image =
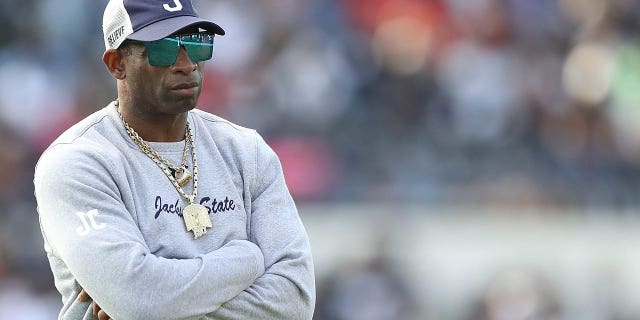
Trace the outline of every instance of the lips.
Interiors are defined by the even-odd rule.
[[[173,90],[191,89],[192,88],[198,87],[198,83],[194,82],[191,82],[187,83],[183,83],[176,85],[170,88]]]

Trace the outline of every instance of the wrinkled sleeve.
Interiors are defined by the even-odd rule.
[[[256,158],[257,162],[254,188],[252,188],[252,199],[250,223],[250,240],[260,248],[265,260],[265,273],[254,281],[252,285],[207,317],[211,319],[312,319],[315,303],[315,285],[313,265],[309,240],[294,203],[286,185],[280,162],[273,151],[256,132],[257,149]]]
[[[264,270],[264,258],[259,248],[249,241],[233,240],[218,250],[189,259],[169,259],[154,255],[150,252],[138,228],[134,215],[127,210],[121,199],[120,190],[113,175],[114,166],[97,152],[85,152],[67,144],[50,148],[41,158],[36,168],[34,179],[35,192],[42,231],[46,241],[54,254],[65,263],[77,282],[113,319],[183,319],[202,318],[249,287]]]

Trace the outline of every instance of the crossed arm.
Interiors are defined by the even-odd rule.
[[[79,159],[68,158],[69,152],[60,159],[42,160],[36,172],[36,190],[43,233],[52,253],[63,261],[83,291],[76,290],[66,294],[80,300],[93,299],[93,308],[102,318],[131,319],[145,318],[162,319],[228,319],[249,318],[272,319],[308,319],[312,317],[315,300],[315,288],[309,243],[295,207],[286,187],[277,158],[266,144],[259,149],[259,160],[250,194],[249,240],[232,240],[217,250],[188,259],[169,259],[151,254],[131,214],[127,214],[114,181],[101,175],[109,171],[104,161],[83,157]],[[100,217],[106,226],[101,232],[86,237],[77,232],[77,217],[72,212],[91,210],[86,203],[100,203]],[[73,167],[54,165],[59,162],[74,163]],[[87,175],[97,177],[87,184]]]
[[[215,311],[207,315],[207,319],[312,319],[315,303],[315,290],[314,273],[309,242],[306,233],[285,183],[280,163],[274,152],[259,137],[258,142],[258,158],[254,188],[249,188],[251,192],[251,212],[249,232],[249,240],[260,248],[265,260],[265,272],[237,296],[225,303]]]
[[[292,200],[286,189],[282,190],[279,184],[284,182],[272,181],[252,202],[250,225],[251,242],[258,244],[264,257],[266,270],[241,292],[221,305],[214,311],[206,314],[205,319],[312,319],[315,297],[313,271],[307,238]],[[106,312],[94,301],[93,312],[101,320],[110,319]],[[77,298],[86,301],[89,297],[83,291]],[[261,212],[270,212],[269,216]]]

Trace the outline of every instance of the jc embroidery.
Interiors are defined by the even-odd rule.
[[[76,229],[76,233],[81,236],[85,236],[89,234],[93,230],[100,230],[106,227],[106,224],[102,223],[97,223],[96,217],[99,213],[97,209],[94,209],[87,212],[77,212],[76,214],[80,219],[82,226],[80,226]]]

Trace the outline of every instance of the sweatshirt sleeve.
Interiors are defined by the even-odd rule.
[[[252,198],[250,225],[250,240],[256,243],[263,253],[266,269],[265,273],[253,282],[251,286],[207,317],[211,319],[312,319],[315,305],[315,288],[314,271],[309,240],[294,203],[286,185],[280,162],[273,150],[256,134],[258,142],[257,147],[257,167],[255,181],[255,188],[251,188]]]
[[[249,287],[264,271],[264,258],[259,248],[249,241],[234,240],[215,251],[189,259],[170,259],[152,255],[137,226],[136,219],[125,207],[117,184],[112,175],[113,166],[96,150],[90,152],[67,144],[50,148],[41,158],[36,168],[34,178],[35,192],[43,235],[53,254],[63,261],[78,283],[114,319],[180,319],[201,318]]]

